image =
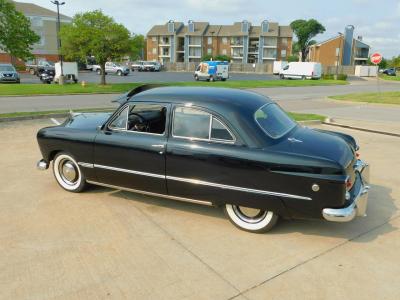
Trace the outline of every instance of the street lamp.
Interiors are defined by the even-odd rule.
[[[60,64],[61,70],[61,74],[59,78],[59,83],[60,85],[64,84],[63,64],[63,58],[60,52],[61,45],[61,41],[59,36],[60,26],[60,19],[59,6],[61,6],[65,4],[65,2],[61,2],[56,0],[54,1],[49,1],[52,3],[56,5],[57,7],[57,48],[59,55]]]
[[[336,79],[335,77],[336,81],[338,77],[338,71],[339,61],[342,45],[342,38],[343,34],[340,32],[338,32],[340,39],[339,48],[337,48],[337,52],[336,57],[337,55],[336,64]]]

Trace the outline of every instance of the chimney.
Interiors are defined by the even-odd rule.
[[[358,36],[357,39],[360,41],[362,41],[363,37],[362,36]]]
[[[194,24],[193,20],[189,20],[188,23],[188,32],[194,32],[195,30]]]
[[[175,25],[173,20],[170,20],[168,23],[168,32],[171,33],[171,34],[175,32]]]
[[[264,20],[261,25],[261,32],[263,33],[267,33],[269,30],[269,24],[268,20]]]

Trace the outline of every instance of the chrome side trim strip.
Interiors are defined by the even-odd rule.
[[[171,176],[166,176],[167,179],[172,180],[190,183],[194,184],[203,185],[220,188],[225,189],[233,190],[237,191],[253,193],[267,195],[282,197],[288,198],[292,198],[304,200],[313,200],[309,197],[307,197],[289,194],[283,193],[273,192],[269,191],[246,188],[234,186],[215,183],[208,182],[194,179],[189,179]]]
[[[96,164],[94,164],[94,167],[97,168],[105,169],[115,171],[127,173],[132,174],[145,176],[158,178],[165,179],[165,175],[156,174],[132,170],[125,169],[112,167]]]
[[[78,165],[86,168],[94,168],[94,165],[90,163],[80,162],[78,162]]]
[[[158,197],[170,199],[184,202],[188,202],[198,204],[209,206],[213,206],[212,202],[201,200],[192,199],[181,197],[173,196],[162,194],[133,189],[117,186],[98,182],[87,180],[87,183],[107,187],[109,188],[122,190],[141,194]]]
[[[259,194],[273,196],[303,200],[311,200],[313,198],[296,195],[276,192],[254,189],[222,184],[214,183],[195,179],[191,179],[172,176],[168,176],[159,174],[150,173],[138,171],[112,167],[96,164],[91,164],[79,162],[78,164],[87,167],[94,168],[92,167],[98,168],[115,171],[144,176],[168,180],[172,180],[194,184],[215,187],[223,189]]]

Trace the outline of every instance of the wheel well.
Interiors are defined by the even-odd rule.
[[[57,154],[58,153],[62,152],[62,150],[55,150],[51,151],[48,158],[48,162],[50,163],[54,158]]]

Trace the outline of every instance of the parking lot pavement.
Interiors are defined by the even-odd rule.
[[[131,72],[126,76],[120,76],[112,74],[106,75],[106,79],[108,83],[119,83],[142,82],[179,82],[194,81],[193,72]],[[279,80],[279,77],[277,76],[265,74],[249,73],[230,73],[230,80]],[[100,75],[98,75],[94,72],[86,71],[79,73],[79,81],[85,81],[89,83],[100,83]],[[34,75],[26,74],[21,74],[21,83],[41,83],[38,77]]]
[[[50,170],[41,172],[35,170],[35,163],[41,157],[34,137],[38,129],[51,124],[48,119],[0,124],[0,228],[0,299],[95,299],[99,298],[130,299],[382,299],[400,299],[399,279],[400,217],[400,179],[398,175],[400,139],[381,135],[345,130],[356,137],[361,147],[361,156],[371,164],[372,189],[369,198],[368,217],[357,219],[350,223],[331,223],[320,221],[282,221],[268,234],[252,234],[241,231],[232,226],[219,209],[155,198],[103,188],[93,187],[81,194],[68,193],[57,185]]]

